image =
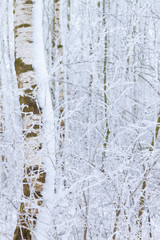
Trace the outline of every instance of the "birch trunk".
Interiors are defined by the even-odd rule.
[[[103,79],[104,87],[104,108],[105,126],[105,134],[104,145],[103,143],[104,150],[102,158],[102,171],[104,168],[104,164],[106,153],[105,153],[108,142],[110,132],[109,129],[108,122],[108,118],[107,114],[108,110],[107,111],[108,105],[107,93],[107,68],[108,56],[107,58],[108,50],[108,46],[109,42],[107,34],[106,23],[106,10],[107,12],[106,2],[107,1],[103,0],[103,18],[104,36],[104,60],[103,71],[104,81]],[[110,10],[110,2],[108,2],[108,10]]]
[[[33,48],[33,41],[32,37],[33,33],[32,26],[32,17],[33,1],[21,0],[15,0],[14,2],[15,22],[14,20],[15,38],[15,67],[18,81],[18,85],[20,94],[19,100],[21,105],[22,117],[23,130],[23,134],[25,142],[24,146],[25,156],[24,176],[23,183],[23,199],[21,204],[19,217],[17,227],[15,231],[14,239],[22,239],[24,238],[31,239],[36,224],[36,220],[39,206],[42,202],[40,191],[41,192],[43,183],[45,180],[45,174],[42,169],[42,156],[41,151],[42,151],[41,128],[41,110],[38,103],[37,94],[37,85],[36,80],[34,75],[33,64]]]

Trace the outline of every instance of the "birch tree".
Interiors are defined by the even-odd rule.
[[[17,223],[17,227],[15,233],[14,239],[22,239],[24,238],[31,239],[36,224],[36,220],[39,206],[42,204],[42,197],[40,193],[42,189],[42,184],[45,180],[45,174],[43,171],[42,162],[43,164],[42,144],[41,129],[42,122],[41,115],[41,111],[37,94],[37,83],[34,75],[33,64],[33,30],[32,17],[33,1],[20,1],[16,0],[14,3],[14,21],[15,43],[15,68],[17,76],[18,85],[19,89],[19,99],[21,106],[21,114],[23,127],[24,149],[24,154],[25,158],[24,167],[23,190],[23,195],[19,212],[19,218]]]

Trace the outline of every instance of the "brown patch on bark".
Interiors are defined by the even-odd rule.
[[[15,66],[16,74],[18,75],[22,73],[28,72],[29,71],[33,71],[33,67],[32,64],[25,64],[22,60],[21,58],[17,58],[16,60],[15,58]]]
[[[33,1],[32,0],[28,0],[24,3],[27,4],[33,4]]]

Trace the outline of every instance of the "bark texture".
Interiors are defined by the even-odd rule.
[[[37,97],[38,93],[36,80],[34,75],[32,50],[33,46],[32,31],[32,17],[33,1],[21,0],[15,0],[14,3],[14,10],[15,18],[14,22],[15,38],[15,67],[17,76],[18,84],[20,95],[19,99],[21,107],[22,115],[23,133],[25,141],[25,165],[24,169],[23,190],[23,196],[19,213],[19,217],[15,234],[14,239],[32,239],[32,233],[35,227],[39,207],[42,203],[41,194],[43,184],[45,181],[45,174],[42,168],[42,161],[43,161],[41,152],[42,148],[41,131],[41,110],[38,103]]]

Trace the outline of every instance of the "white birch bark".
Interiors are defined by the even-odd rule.
[[[39,106],[37,94],[37,83],[34,72],[33,67],[33,36],[32,15],[32,11],[34,3],[33,1],[21,0],[14,1],[15,20],[14,18],[15,34],[15,67],[17,75],[20,96],[19,100],[20,100],[22,114],[23,134],[25,142],[24,141],[25,157],[24,175],[23,186],[23,195],[17,227],[15,233],[15,239],[19,238],[17,237],[31,239],[33,236],[33,231],[35,227],[39,207],[42,203],[42,197],[40,193],[42,189],[42,181],[45,182],[45,173],[43,172],[42,165],[43,158],[42,149],[42,143],[41,126],[42,128],[41,110]]]

